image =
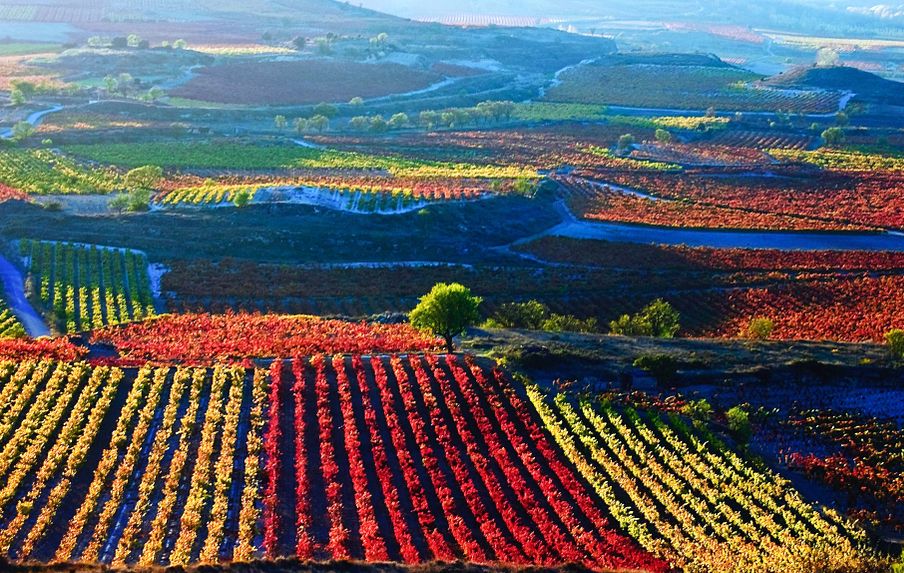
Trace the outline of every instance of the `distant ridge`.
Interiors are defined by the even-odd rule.
[[[812,88],[855,92],[857,99],[863,102],[890,105],[904,105],[904,84],[894,81],[885,79],[869,72],[846,66],[826,67],[811,66],[798,68],[766,79],[762,83],[771,87],[802,88]]]

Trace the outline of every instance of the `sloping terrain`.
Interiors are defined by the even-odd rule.
[[[814,66],[797,69],[775,76],[764,81],[765,85],[782,88],[800,88],[805,89],[812,88],[830,90],[851,90],[855,92],[858,100],[868,103],[873,103],[889,105],[904,105],[904,85],[899,82],[888,80],[868,72],[849,67],[840,66],[836,67],[818,67]]]

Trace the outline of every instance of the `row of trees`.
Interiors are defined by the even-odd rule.
[[[472,294],[469,288],[457,283],[448,284],[439,283],[423,298],[409,316],[411,324],[419,329],[428,331],[444,339],[449,352],[453,352],[453,338],[479,322],[480,316],[479,307],[483,299]],[[535,300],[522,303],[508,303],[502,305],[484,325],[491,328],[509,328],[563,332],[597,332],[599,327],[595,318],[581,319],[571,315],[553,314],[547,306]],[[680,329],[680,315],[670,304],[658,298],[635,315],[625,315],[610,324],[612,334],[673,338]]]
[[[426,110],[413,117],[401,111],[387,118],[380,114],[364,115],[357,115],[349,119],[347,126],[350,131],[381,133],[392,130],[418,127],[429,131],[440,128],[457,128],[511,119],[516,109],[516,104],[511,101],[487,101],[470,108],[451,108],[439,111],[435,110]],[[330,128],[331,121],[339,115],[340,109],[333,104],[321,103],[314,107],[311,116],[298,118],[291,121],[291,125],[296,132],[300,134],[313,131],[322,132]],[[289,127],[290,121],[285,115],[276,115],[274,119],[274,126],[281,131]],[[362,98],[356,97],[347,102],[350,107],[361,107],[365,103]]]
[[[98,36],[93,36],[87,39],[87,46],[91,48],[100,48],[123,49],[131,48],[136,49],[150,49],[150,42],[136,34],[131,34],[127,36],[120,36],[109,38]],[[188,48],[187,42],[183,39],[178,39],[172,42],[166,41],[161,42],[161,47],[165,48],[184,49]]]

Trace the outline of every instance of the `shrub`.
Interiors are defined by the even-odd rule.
[[[681,412],[693,420],[695,424],[699,425],[707,422],[711,419],[713,412],[713,408],[706,399],[698,399],[700,400],[690,401],[682,407]]]
[[[249,191],[245,190],[240,190],[234,195],[233,199],[233,203],[236,207],[241,208],[245,207],[250,203],[251,199],[251,195]]]
[[[541,328],[544,322],[549,316],[549,310],[547,306],[535,300],[522,303],[515,302],[502,304],[487,323],[493,327],[506,328],[527,329],[536,330]]]
[[[656,299],[635,315],[623,315],[618,319],[610,323],[610,330],[612,334],[631,336],[650,336],[662,338],[673,338],[680,329],[680,314],[667,302],[661,299]]]
[[[741,443],[747,443],[750,439],[752,432],[749,413],[738,405],[729,409],[726,413],[726,418],[729,429],[733,436]]]
[[[885,334],[886,343],[890,351],[895,358],[904,359],[904,330],[900,329],[894,329]]]
[[[573,315],[566,315],[552,314],[542,323],[542,330],[553,332],[570,332],[591,333],[598,332],[598,321],[594,318],[580,319]]]
[[[636,140],[634,136],[630,134],[624,134],[619,138],[617,146],[618,150],[622,151],[626,150],[635,144]]]
[[[632,316],[628,314],[624,314],[617,320],[610,322],[610,332],[613,334],[627,336],[652,336],[652,327],[643,321],[638,315]]]
[[[664,354],[646,354],[638,357],[633,363],[635,367],[647,372],[655,378],[657,382],[661,384],[669,382],[675,378],[678,368],[678,362],[671,356]]]
[[[125,185],[130,188],[135,189],[151,189],[155,188],[163,177],[163,171],[161,167],[152,165],[148,165],[135,168],[126,173],[123,179]]]
[[[763,317],[759,317],[757,318],[752,318],[745,329],[742,329],[741,336],[744,337],[755,340],[767,340],[771,335],[774,329],[774,321],[771,319]]]

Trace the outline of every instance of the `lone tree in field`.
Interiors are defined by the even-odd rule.
[[[20,142],[34,135],[36,131],[35,127],[27,121],[20,121],[15,124],[12,129],[12,140],[16,142]]]
[[[480,318],[478,308],[483,299],[473,296],[470,289],[458,283],[447,284],[438,282],[429,293],[421,298],[420,302],[410,315],[410,322],[415,328],[428,331],[445,340],[446,348],[450,353],[454,351],[453,337],[462,334],[470,327],[476,324]]]
[[[889,350],[896,359],[904,359],[904,330],[900,329],[893,329],[885,334],[885,339]]]
[[[124,184],[131,189],[154,189],[160,182],[163,178],[163,171],[161,167],[152,165],[143,166],[135,168],[127,172],[123,178]]]
[[[843,129],[839,127],[831,127],[823,131],[821,135],[827,146],[837,146],[843,143],[845,139],[845,135]]]

